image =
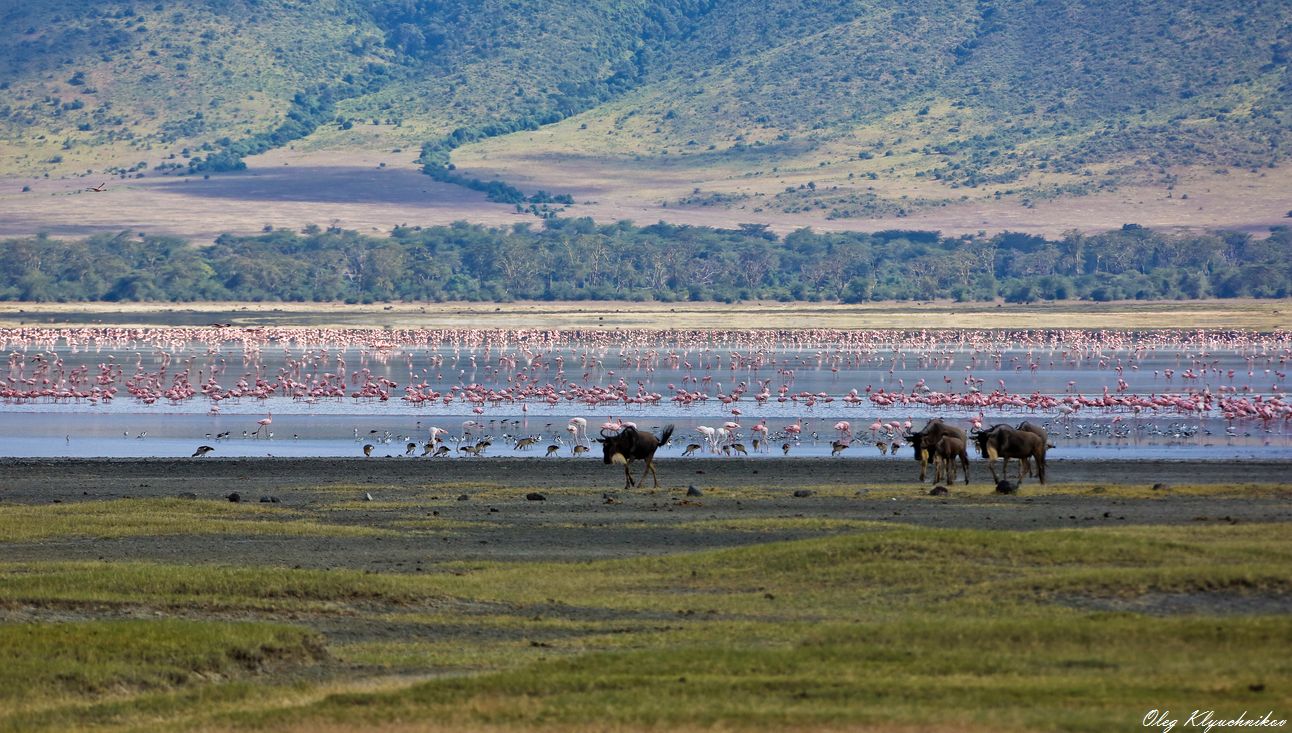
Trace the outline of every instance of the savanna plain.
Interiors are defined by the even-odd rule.
[[[620,467],[563,458],[399,459],[4,460],[0,498],[0,730],[315,731],[705,730],[1094,731],[1143,729],[1149,711],[1215,710],[1215,719],[1285,717],[1292,708],[1292,493],[1284,462],[1052,460],[1047,485],[1028,478],[1017,495],[996,494],[982,461],[973,460],[971,481],[934,496],[907,455],[897,458],[661,459],[659,486],[624,489]],[[617,306],[582,314],[575,305],[536,315],[520,304],[476,317],[587,321],[614,316]],[[1279,319],[1277,304],[1241,304],[1229,318]],[[1150,327],[1171,316],[1169,309],[1143,314],[1091,313]],[[6,315],[13,320],[86,319],[67,309]],[[372,310],[336,318],[416,318],[421,313]],[[236,318],[293,318],[249,309],[228,311]],[[708,308],[679,315],[689,319],[735,318]],[[147,320],[150,314],[97,314],[110,321]],[[879,314],[897,328],[922,315]]]

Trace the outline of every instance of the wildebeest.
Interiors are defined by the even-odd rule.
[[[1008,458],[1020,459],[1019,482],[1023,481],[1023,463],[1029,458],[1035,462],[1038,480],[1042,484],[1046,483],[1045,460],[1048,444],[1045,438],[1032,431],[1015,429],[1007,425],[997,425],[987,430],[976,433],[974,438],[980,450],[986,459],[994,481],[999,481],[993,464],[997,458],[1004,459],[1003,473],[1007,467]]]
[[[925,481],[928,463],[932,457],[933,449],[944,436],[950,436],[959,439],[963,445],[967,445],[967,436],[962,429],[945,423],[940,419],[934,419],[927,422],[923,429],[917,432],[909,432],[904,435],[905,439],[913,446],[916,460],[920,462],[920,473],[919,478],[921,482]],[[967,473],[967,455],[966,457],[966,475]]]
[[[967,452],[965,441],[947,433],[940,439],[931,451],[935,469],[934,482],[945,479],[948,484],[954,484],[956,476],[955,458],[959,457],[964,473],[964,484],[969,484],[969,472]]]
[[[1033,433],[1041,437],[1046,443],[1046,449],[1054,446],[1049,444],[1048,432],[1042,427],[1028,421],[1024,421],[1018,425],[1016,429]],[[1032,476],[1033,474],[1031,463],[1028,458],[1021,459],[1022,465],[1020,480],[1022,475]]]
[[[603,444],[603,456],[605,465],[620,461],[624,464],[626,480],[625,489],[632,487],[635,483],[630,472],[630,465],[633,460],[641,459],[645,461],[646,467],[641,478],[643,482],[648,472],[652,475],[654,486],[658,488],[658,479],[653,462],[654,455],[659,446],[666,444],[671,437],[675,426],[669,424],[658,438],[651,433],[640,431],[631,426],[623,428],[620,432],[611,434],[606,430],[601,431],[602,436],[596,440]]]

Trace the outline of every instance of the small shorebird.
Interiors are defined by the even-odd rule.
[[[202,445],[197,447],[196,451],[192,455],[191,457],[201,457],[214,450],[214,448],[210,446],[206,445]]]

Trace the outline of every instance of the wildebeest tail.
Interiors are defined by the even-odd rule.
[[[659,439],[659,445],[663,446],[669,442],[674,430],[674,425],[668,424],[664,429]]]

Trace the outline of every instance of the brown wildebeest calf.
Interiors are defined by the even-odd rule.
[[[975,440],[986,459],[994,481],[999,481],[993,464],[998,457],[1005,461],[1002,471],[1006,470],[1008,458],[1020,459],[1019,482],[1023,481],[1023,462],[1029,458],[1035,462],[1038,480],[1043,485],[1046,481],[1045,457],[1048,444],[1045,439],[1031,431],[1015,429],[1007,425],[997,425],[988,430],[974,434]]]
[[[915,458],[920,464],[920,472],[919,479],[922,483],[926,477],[927,467],[931,459],[933,449],[944,436],[950,436],[959,439],[962,443],[967,445],[967,438],[965,433],[962,429],[945,423],[940,419],[935,419],[930,421],[918,432],[904,434],[905,439],[912,444],[915,452]]]
[[[1017,426],[1017,430],[1031,432],[1041,437],[1046,443],[1047,449],[1054,446],[1049,444],[1048,432],[1043,427],[1027,421],[1024,421]],[[1031,462],[1027,457],[1022,460],[1022,470],[1025,475],[1029,476],[1033,475]]]
[[[959,458],[964,471],[964,484],[969,484],[969,471],[966,445],[964,440],[950,435],[944,435],[934,447],[932,451],[935,470],[934,483],[944,478],[948,484],[954,484],[957,470],[955,464],[955,458]]]

